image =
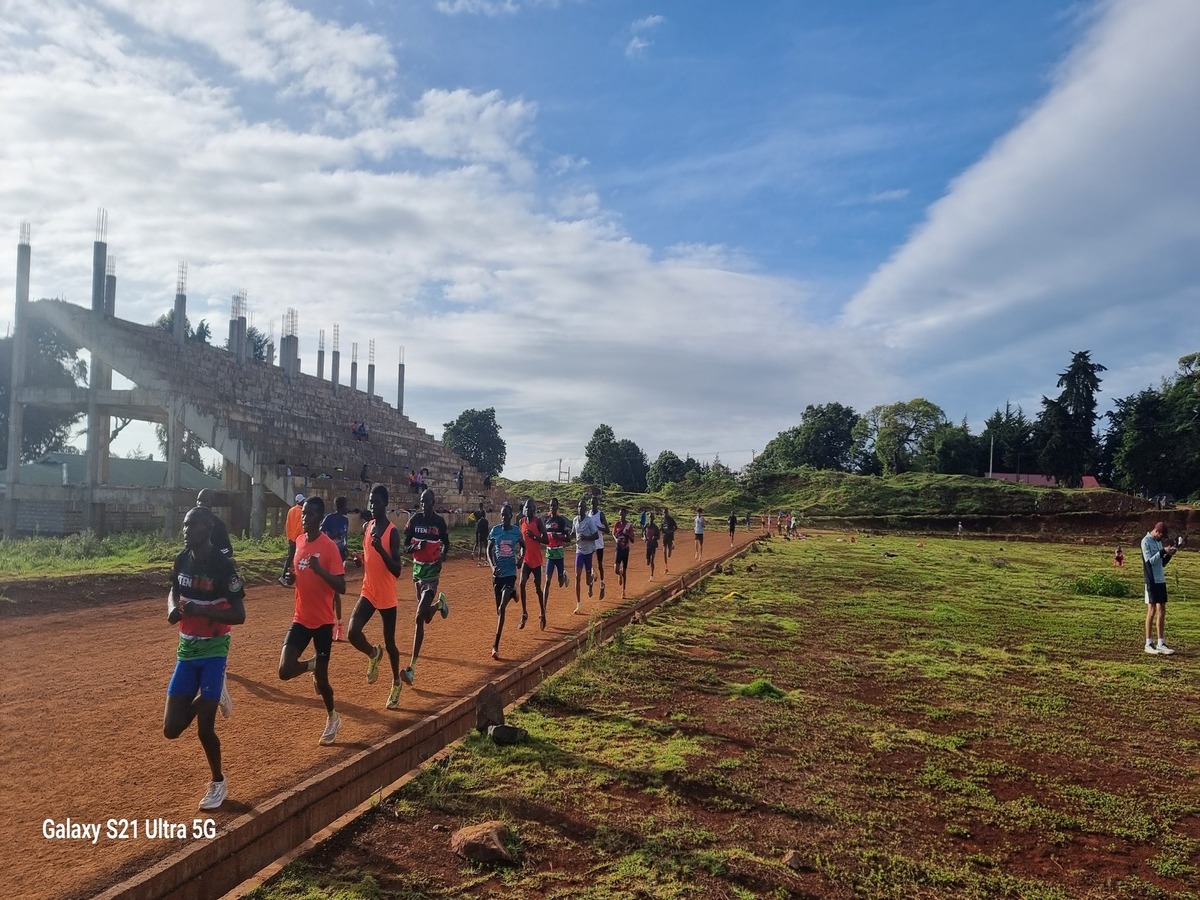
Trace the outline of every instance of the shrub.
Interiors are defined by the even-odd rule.
[[[1080,594],[1119,598],[1130,597],[1133,593],[1127,582],[1109,573],[1095,573],[1075,579],[1075,593]]]

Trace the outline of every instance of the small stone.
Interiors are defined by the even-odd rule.
[[[446,832],[450,830],[448,826],[444,824],[438,823],[432,826],[432,830],[435,832]]]
[[[452,834],[450,841],[450,848],[456,855],[472,861],[484,863],[506,863],[511,864],[515,861],[507,849],[506,844],[509,834],[508,828],[500,821],[494,820],[462,828]]]
[[[715,574],[723,574],[724,570],[722,564],[717,564],[714,569]]]
[[[631,617],[630,624],[635,625],[643,625],[646,621],[646,616],[640,611],[635,611]]]
[[[499,745],[514,744],[524,742],[527,738],[527,733],[525,729],[513,726],[502,724],[489,726],[487,732],[488,736],[495,743]]]
[[[811,871],[815,869],[803,856],[799,851],[793,849],[788,851],[783,858],[783,863],[794,871]]]

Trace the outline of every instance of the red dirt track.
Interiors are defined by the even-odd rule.
[[[0,653],[6,661],[0,677],[0,749],[5,785],[0,797],[0,836],[4,849],[6,897],[87,897],[188,846],[193,837],[147,837],[146,820],[182,823],[188,830],[211,815],[218,829],[280,792],[464,697],[512,667],[587,626],[588,617],[573,615],[575,585],[551,591],[547,630],[539,630],[536,597],[529,588],[529,623],[519,631],[520,605],[510,605],[498,662],[488,656],[496,624],[490,573],[468,559],[450,559],[440,581],[452,610],[448,621],[436,617],[427,629],[414,687],[404,686],[398,712],[384,709],[391,682],[386,656],[376,685],[365,682],[366,657],[345,643],[334,644],[330,676],[343,723],[336,746],[318,746],[325,711],[307,676],[281,683],[276,674],[280,647],[292,617],[293,591],[275,585],[250,587],[247,592],[247,623],[234,631],[227,683],[235,706],[232,720],[217,719],[230,798],[215,814],[200,813],[196,806],[210,776],[194,728],[170,742],[160,732],[166,687],[174,665],[176,629],[165,622],[166,578],[132,578],[122,587],[71,585],[70,594],[0,605]],[[411,654],[413,591],[407,566],[401,581],[401,612],[396,635],[403,667]],[[99,840],[45,838],[43,822],[100,824]],[[582,595],[585,614],[620,605],[620,589],[612,570],[611,540],[605,554],[608,594],[604,601]],[[691,534],[680,532],[670,576],[663,575],[659,553],[657,586],[684,572],[694,564]],[[651,585],[641,543],[632,549],[628,591],[631,599]],[[122,840],[108,835],[108,820],[138,820],[138,836]],[[705,543],[709,558],[729,548],[727,533],[713,531]],[[350,596],[342,600],[346,620],[356,597],[360,573],[349,572]],[[377,616],[365,629],[373,643],[381,639]],[[757,532],[738,531],[737,545],[748,543]],[[62,590],[61,582],[46,583],[46,590]]]

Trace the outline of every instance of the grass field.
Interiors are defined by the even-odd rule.
[[[550,680],[508,719],[530,732],[527,744],[500,748],[475,735],[338,835],[292,865],[253,895],[257,898],[510,896],[515,897],[1200,897],[1200,703],[1196,690],[1200,645],[1200,574],[1190,553],[1170,566],[1168,640],[1180,649],[1173,658],[1143,654],[1140,567],[1114,571],[1105,551],[1060,545],[859,536],[856,542],[824,534],[804,541],[770,541],[738,562],[734,574],[719,575]],[[449,831],[495,817],[508,824],[517,865],[494,868],[463,862],[448,851]],[[1099,585],[1127,587],[1128,598],[1076,592]]]

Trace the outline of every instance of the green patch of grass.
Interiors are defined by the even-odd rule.
[[[1075,579],[1074,586],[1074,593],[1106,597],[1123,598],[1132,596],[1133,592],[1127,580],[1108,573],[1092,573]]]
[[[765,678],[758,678],[747,684],[733,685],[733,691],[737,696],[777,700],[785,698],[786,693],[778,688]]]

